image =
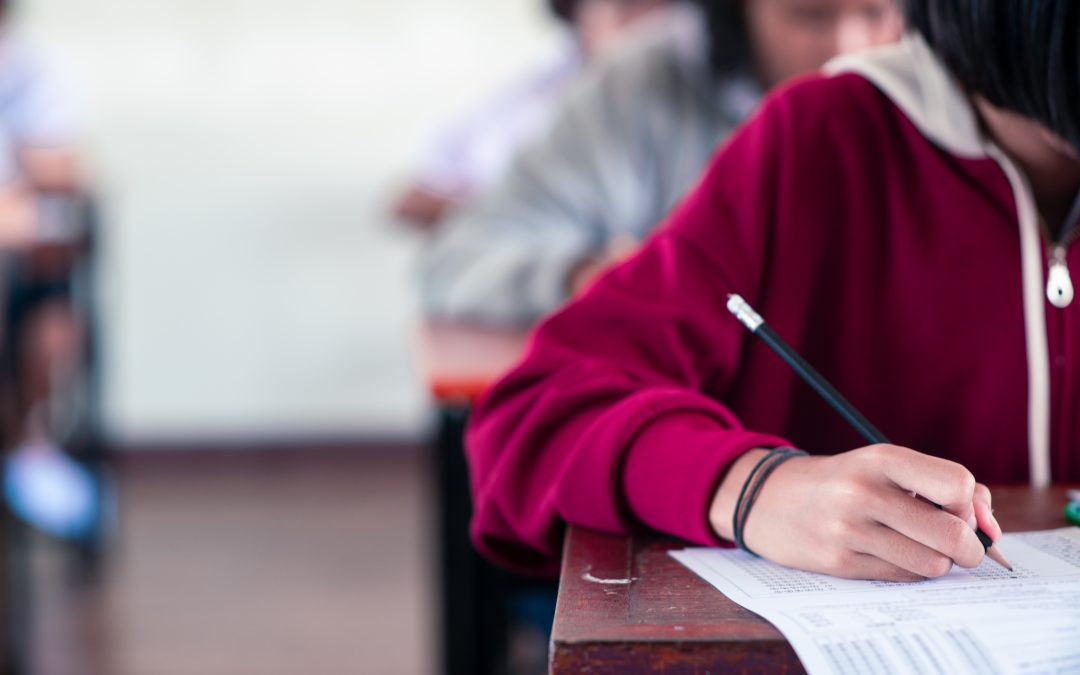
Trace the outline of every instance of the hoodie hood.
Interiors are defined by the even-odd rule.
[[[968,95],[921,36],[910,33],[898,43],[868,51],[840,56],[826,64],[824,71],[830,75],[853,72],[863,76],[889,97],[927,138],[940,147],[955,155],[970,159],[989,157],[986,139]]]

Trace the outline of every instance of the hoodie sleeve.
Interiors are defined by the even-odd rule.
[[[556,573],[565,522],[618,533],[643,525],[702,544],[715,545],[719,541],[708,521],[708,509],[717,486],[732,461],[751,448],[790,445],[786,438],[745,428],[723,400],[731,395],[739,359],[750,337],[725,309],[727,295],[736,291],[754,303],[763,283],[779,160],[787,112],[773,107],[763,111],[716,157],[703,180],[639,254],[602,278],[590,291],[536,329],[523,362],[491,391],[475,412],[467,438],[475,511],[472,527],[473,541],[486,556],[519,572]]]

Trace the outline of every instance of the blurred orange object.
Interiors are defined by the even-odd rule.
[[[517,361],[524,351],[528,338],[528,332],[518,329],[496,328],[465,323],[428,321],[421,325],[416,336],[417,353],[426,385],[431,395],[442,405],[471,405]]]

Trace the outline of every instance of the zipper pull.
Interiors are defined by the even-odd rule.
[[[1067,263],[1066,257],[1067,249],[1062,246],[1057,246],[1052,250],[1047,279],[1047,296],[1050,303],[1061,310],[1070,305],[1074,297],[1074,289]]]

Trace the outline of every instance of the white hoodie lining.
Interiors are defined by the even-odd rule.
[[[1025,327],[1026,331],[1029,384],[1029,452],[1030,484],[1036,488],[1048,487],[1051,481],[1049,443],[1050,429],[1050,409],[1049,354],[1045,315],[1045,297],[1043,271],[1043,242],[1036,208],[1029,183],[1024,175],[998,146],[988,145],[987,152],[1001,166],[1013,188],[1018,213],[1020,233]]]
[[[930,141],[954,155],[967,158],[992,158],[999,164],[1008,179],[1014,195],[1019,223],[1023,308],[1028,368],[1028,412],[1029,472],[1032,487],[1043,487],[1050,484],[1050,370],[1045,313],[1043,244],[1033,193],[1025,176],[1003,152],[983,136],[976,113],[967,95],[922,38],[916,34],[910,34],[897,44],[835,59],[825,66],[825,73],[832,75],[854,72],[863,76],[889,97]]]

